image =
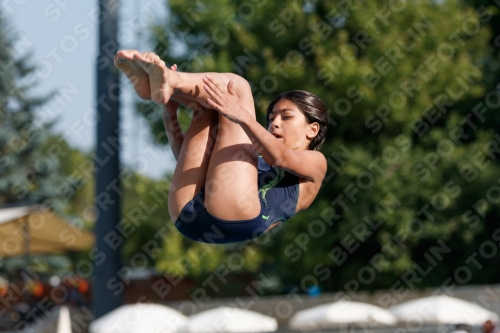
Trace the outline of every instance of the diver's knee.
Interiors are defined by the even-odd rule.
[[[233,80],[234,82],[234,86],[233,86],[235,90],[237,95],[240,97],[245,95],[246,94],[251,94],[251,89],[250,85],[246,79],[236,74],[232,73],[225,73],[225,74],[229,82],[229,80]]]

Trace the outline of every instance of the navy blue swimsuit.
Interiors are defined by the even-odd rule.
[[[298,177],[278,168],[272,168],[260,155],[258,161],[258,179],[259,197],[261,205],[261,211],[256,218],[245,220],[229,221],[216,218],[207,211],[204,204],[205,192],[204,188],[189,202],[185,205],[175,223],[176,228],[185,236],[194,240],[207,243],[228,243],[245,241],[257,237],[267,230],[270,225],[278,221],[284,221],[295,215],[299,192],[299,184]]]

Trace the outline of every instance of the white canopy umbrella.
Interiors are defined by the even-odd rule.
[[[94,236],[92,233],[82,230],[68,222],[54,212],[37,205],[26,205],[28,206],[6,207],[0,207],[0,257],[6,257],[33,254],[55,254],[86,249],[90,249],[94,243]]]
[[[57,329],[56,333],[72,333],[71,320],[69,309],[65,306],[61,306],[57,323]]]
[[[289,327],[295,330],[300,330],[330,328],[356,324],[372,325],[393,325],[396,321],[395,317],[387,310],[377,306],[365,303],[340,300],[336,302],[321,305],[300,311],[296,312],[289,321]]]
[[[159,304],[149,304],[137,303],[122,306],[99,318],[90,323],[89,328],[89,333],[176,333],[178,329],[187,319],[182,313],[172,308]]]
[[[61,333],[72,333],[71,320],[69,308],[63,305],[63,306],[53,308],[40,320],[33,321],[29,326],[22,331],[24,333],[44,333],[48,332]]]
[[[222,333],[243,332],[247,333],[256,332],[272,332],[276,331],[278,327],[276,319],[253,311],[222,306],[217,308],[201,312],[188,318],[188,321],[181,327],[178,332],[187,333]]]
[[[412,300],[390,308],[390,311],[396,316],[399,321],[415,321],[430,324],[457,324],[482,325],[485,321],[490,320],[498,322],[498,316],[494,313],[485,309],[478,305],[467,301],[443,295],[438,295]]]

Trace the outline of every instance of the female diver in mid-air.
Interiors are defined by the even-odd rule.
[[[310,205],[318,193],[326,172],[327,164],[324,155],[318,151],[325,138],[328,125],[328,113],[326,107],[318,97],[306,91],[294,90],[277,95],[266,110],[267,130],[256,121],[254,102],[251,88],[246,80],[232,73],[177,73],[175,65],[168,69],[165,64],[156,54],[149,52],[143,53],[133,50],[121,50],[114,56],[115,65],[131,80],[138,95],[143,99],[150,99],[163,106],[163,119],[168,139],[177,162],[168,197],[169,212],[178,230],[189,239],[209,243],[228,243],[248,240],[256,237]],[[180,129],[176,113],[179,103],[193,110],[192,122],[184,135]]]

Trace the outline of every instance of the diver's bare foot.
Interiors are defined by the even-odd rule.
[[[114,58],[114,62],[115,66],[123,72],[130,80],[133,84],[135,90],[139,97],[143,99],[147,100],[151,99],[151,92],[148,73],[140,66],[134,58],[134,54],[139,53],[137,50],[121,50],[117,52]]]
[[[154,52],[147,52],[143,53],[136,53],[133,57],[149,75],[149,83],[151,91],[151,99],[156,103],[162,105],[166,104],[169,101],[173,91],[171,84],[170,73],[164,62]]]

